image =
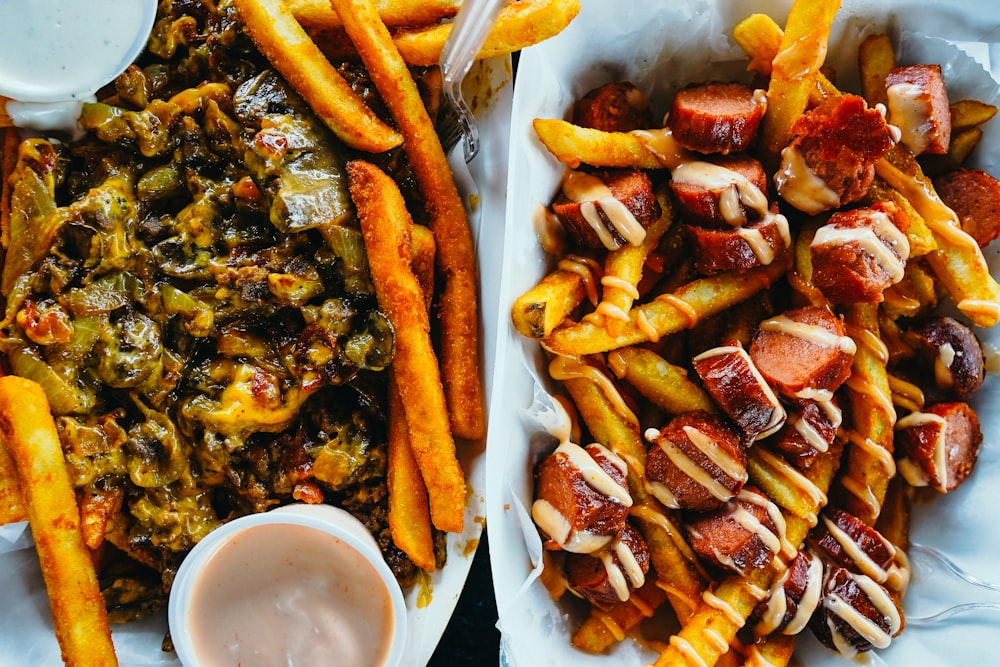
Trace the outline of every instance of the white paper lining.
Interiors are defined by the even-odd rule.
[[[639,0],[609,2],[583,0],[583,11],[564,33],[521,54],[513,110],[505,264],[501,284],[500,343],[487,457],[488,520],[505,664],[521,667],[552,665],[643,665],[656,656],[627,641],[616,647],[610,657],[585,655],[571,648],[568,641],[580,618],[569,616],[573,609],[555,604],[536,577],[537,544],[524,545],[523,509],[531,503],[531,466],[539,457],[538,428],[525,430],[518,415],[533,401],[541,355],[510,326],[509,305],[544,275],[547,263],[530,228],[534,209],[550,200],[564,168],[541,147],[530,126],[533,117],[565,118],[573,101],[595,86],[614,80],[630,80],[648,95],[655,116],[662,115],[675,90],[687,83],[719,78],[747,79],[743,54],[728,38],[733,26],[748,14],[762,11],[783,25],[790,2],[726,2],[650,3]],[[977,62],[998,64],[1000,7],[988,2],[969,2],[960,7],[938,7],[933,1],[889,2],[845,0],[835,23],[828,59],[843,90],[857,90],[856,55],[861,38],[879,30],[906,41],[898,51],[900,63],[941,62],[952,100],[971,98],[998,104],[997,84]],[[962,488],[914,511],[912,540],[941,548],[980,578],[999,578],[991,563],[1000,546],[1000,519],[994,510],[1000,487],[1000,419],[991,408],[1000,402],[998,379],[991,375],[975,402],[986,435],[976,472]],[[862,659],[874,664],[943,666],[990,663],[1000,630],[995,612],[984,612],[934,628],[909,628],[885,651]],[[906,608],[919,616],[972,597],[952,583],[928,580],[925,566],[916,561]],[[970,162],[999,176],[1000,121],[992,121]],[[803,664],[831,667],[847,664],[804,634],[797,653]],[[1000,345],[998,331],[978,331],[988,350]],[[985,252],[997,275],[998,243]]]

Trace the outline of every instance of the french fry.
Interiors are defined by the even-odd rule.
[[[515,327],[521,334],[530,338],[540,339],[545,337],[575,309],[585,298],[587,289],[584,283],[594,277],[584,277],[580,272],[558,268],[547,275],[532,288],[516,299],[512,307],[512,321]]]
[[[422,477],[410,443],[408,422],[394,375],[390,370],[388,394],[388,460],[387,477],[388,499],[388,520],[391,536],[395,545],[406,554],[415,565],[428,572],[433,572],[436,566],[427,488]]]
[[[960,100],[950,104],[951,124],[953,136],[957,133],[977,127],[992,119],[997,114],[997,106],[976,100]]]
[[[449,532],[461,531],[464,520],[465,485],[447,418],[447,410],[438,367],[430,339],[430,321],[424,305],[423,292],[410,266],[410,238],[412,222],[396,183],[375,166],[363,161],[353,161],[347,164],[349,188],[359,214],[373,281],[380,306],[394,327],[396,335],[396,351],[392,367],[407,421],[412,449],[428,491],[431,517],[436,528]]]
[[[443,283],[440,296],[441,341],[441,366],[452,432],[458,438],[479,439],[485,434],[485,405],[480,375],[478,286],[472,238],[463,204],[439,139],[412,76],[369,0],[333,0],[333,7],[345,21],[345,26],[383,99],[396,121],[403,136],[403,146],[425,199],[432,230],[437,241],[437,264]]]
[[[49,597],[56,634],[64,662],[71,666],[112,666],[118,664],[111,638],[105,605],[98,583],[93,561],[81,535],[80,515],[74,490],[69,478],[58,435],[45,394],[37,383],[15,376],[0,377],[0,433],[17,467],[36,550]]]
[[[686,369],[673,365],[651,350],[639,347],[623,347],[608,354],[608,365],[613,371],[622,370],[621,378],[628,382],[645,397],[671,414],[675,415],[698,410],[709,412],[717,412],[717,408],[709,395],[699,385],[689,378]]]
[[[892,69],[896,67],[896,58],[892,43],[887,34],[872,34],[862,42],[859,48],[858,58],[861,77],[861,88],[863,96],[872,108],[877,104],[887,105],[887,96],[885,82],[888,75]]]
[[[420,26],[438,22],[443,19],[453,17],[461,4],[460,0],[376,0],[375,4],[382,21],[388,26]],[[332,8],[328,0],[282,0],[292,14],[303,27],[310,29],[321,29],[340,28],[343,24],[336,12]]]
[[[23,502],[23,498],[15,464],[7,448],[0,440],[0,526],[25,520],[29,517]]]
[[[743,667],[783,667],[791,662],[794,651],[796,640],[795,636],[778,634],[766,636],[760,639],[749,648],[746,661]]]
[[[477,57],[483,59],[509,54],[547,39],[561,32],[580,11],[580,0],[522,0],[509,3],[501,12],[495,25],[488,35]],[[438,63],[442,49],[451,31],[451,23],[442,24],[419,29],[398,31],[393,39],[407,64],[419,66],[431,66]]]
[[[412,229],[411,240],[412,269],[424,293],[425,303],[429,311],[434,293],[435,279],[435,266],[436,244],[433,234],[427,227],[420,225],[414,225]]]
[[[109,523],[120,510],[123,502],[123,493],[121,489],[113,487],[107,490],[88,489],[84,491],[79,501],[81,521],[81,531],[85,545],[92,550],[96,550],[103,544]]]
[[[655,138],[658,131],[650,131],[648,140],[642,133],[607,132],[591,128],[581,127],[560,119],[534,119],[533,124],[534,130],[543,144],[560,162],[574,169],[583,164],[604,167],[632,167],[646,169],[662,169],[678,163],[682,153],[671,152],[664,154],[658,152]],[[671,151],[679,149],[671,143]]]
[[[629,312],[629,322],[624,324],[620,333],[612,337],[602,326],[586,322],[557,327],[542,343],[557,354],[577,356],[602,352],[649,341],[651,334],[663,337],[689,327],[702,318],[721,311],[767,288],[786,271],[790,262],[790,253],[785,253],[769,265],[755,268],[742,273],[725,273],[692,281],[673,293],[635,307]]]
[[[939,155],[922,155],[921,160],[925,174],[932,176],[957,168],[962,165],[979,143],[984,131],[978,127],[974,127],[957,132],[953,131],[947,154]]]
[[[771,75],[767,94],[768,106],[762,121],[759,142],[765,164],[769,161],[776,165],[780,151],[789,143],[792,125],[806,108],[811,90],[815,87],[817,75],[825,57],[830,30],[834,16],[840,5],[839,0],[796,0],[791,7],[778,51],[772,60]]]
[[[656,610],[666,599],[666,594],[653,578],[648,578],[645,584],[634,592],[628,601],[618,603],[606,611],[592,609],[590,615],[578,628],[572,638],[573,647],[589,653],[602,653],[614,644],[624,639],[628,632],[644,620],[653,616]]]
[[[235,4],[253,41],[275,68],[306,101],[321,120],[350,147],[373,153],[388,151],[403,142],[401,135],[378,118],[340,75],[297,22],[282,0],[235,0]]]
[[[1000,321],[1000,286],[993,277],[979,246],[961,227],[954,212],[943,203],[934,191],[933,187],[911,154],[897,146],[876,164],[876,173],[902,194],[923,218],[932,232],[939,249],[926,256],[936,276],[960,311],[967,316],[976,326],[989,327]]]

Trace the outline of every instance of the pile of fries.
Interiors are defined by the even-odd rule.
[[[434,532],[461,532],[465,521],[466,483],[456,450],[456,440],[481,440],[485,434],[485,409],[481,373],[477,266],[465,209],[434,127],[436,90],[423,97],[412,69],[435,66],[449,32],[458,1],[366,0],[232,0],[245,30],[261,53],[355,157],[346,165],[347,181],[364,241],[370,273],[380,309],[394,328],[395,350],[389,369],[387,418],[388,444],[388,520],[393,542],[418,567],[430,573],[441,565]],[[36,382],[12,375],[0,378],[0,519],[5,523],[28,519],[38,551],[64,661],[71,665],[116,665],[105,608],[89,544],[85,539],[88,529],[102,531],[122,508],[82,506],[68,474],[48,398]],[[577,0],[534,0],[511,3],[502,13],[479,58],[505,55],[560,32],[580,9]],[[425,211],[409,211],[398,184],[379,166],[394,149],[401,149],[416,181]],[[9,248],[13,184],[8,182],[18,158],[19,130],[3,130],[3,242]],[[362,99],[338,71],[337,62],[361,60],[386,110],[375,110]],[[171,2],[163,2],[160,10],[171,14]],[[415,226],[413,218],[429,223]]]
[[[822,454],[803,472],[760,443],[748,449],[749,479],[781,509],[788,540],[798,549],[828,503],[848,509],[905,551],[908,537],[909,502],[915,492],[895,476],[893,433],[898,413],[918,409],[906,398],[906,387],[886,364],[909,354],[898,334],[900,319],[933,310],[942,294],[976,327],[993,327],[1000,319],[1000,289],[979,246],[961,230],[935,193],[930,174],[962,164],[977,143],[996,108],[970,99],[952,102],[953,133],[949,153],[918,161],[900,144],[875,166],[883,189],[872,198],[889,197],[908,203],[909,235],[917,270],[932,283],[921,297],[908,290],[909,309],[903,314],[890,303],[830,305],[810,281],[808,223],[792,229],[792,251],[768,265],[702,277],[688,271],[684,237],[667,196],[660,199],[664,218],[647,228],[643,242],[606,251],[564,245],[543,237],[543,248],[550,253],[547,276],[512,303],[513,328],[537,344],[554,386],[579,424],[576,441],[601,443],[628,463],[629,515],[648,541],[652,577],[626,601],[603,609],[593,605],[571,639],[573,647],[600,654],[634,633],[661,653],[655,665],[783,665],[791,662],[796,638],[780,634],[752,635],[750,617],[780,571],[769,566],[744,576],[705,567],[685,541],[684,513],[665,508],[651,493],[646,479],[644,429],[664,423],[656,419],[697,410],[713,410],[710,397],[688,371],[683,351],[705,349],[696,332],[717,329],[746,344],[775,301],[820,306],[841,315],[858,349],[841,400],[849,406],[838,439],[844,446]],[[753,14],[733,27],[733,40],[744,50],[757,85],[767,89],[767,103],[756,151],[773,176],[780,150],[788,145],[796,120],[825,99],[842,94],[823,62],[839,2],[794,0],[784,29],[765,14]],[[628,168],[662,171],[669,164],[641,132],[603,132],[556,118],[537,118],[533,130],[547,151],[567,168]],[[897,61],[892,42],[883,34],[866,39],[858,57],[864,96],[870,107],[885,103],[884,80]],[[665,637],[639,631],[639,625],[661,609],[680,630]],[[558,574],[542,575],[557,598],[567,592]],[[558,561],[546,558],[546,568],[558,569]]]

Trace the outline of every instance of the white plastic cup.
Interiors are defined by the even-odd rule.
[[[198,647],[193,640],[192,624],[197,620],[191,612],[192,597],[198,586],[207,584],[201,576],[205,567],[223,548],[238,549],[241,544],[232,540],[237,535],[261,526],[277,524],[320,531],[336,538],[337,547],[324,553],[325,558],[337,558],[339,554],[353,557],[352,553],[361,555],[373,568],[389,596],[391,603],[392,627],[384,629],[390,634],[383,639],[389,644],[383,667],[395,667],[400,664],[405,646],[407,633],[407,609],[401,588],[382,556],[374,539],[361,522],[345,511],[328,505],[295,504],[262,513],[249,515],[236,519],[213,531],[194,547],[182,563],[172,585],[168,607],[168,620],[172,641],[178,657],[185,667],[217,667],[198,656]],[[336,664],[337,646],[330,646],[330,664]],[[274,664],[286,664],[283,658]]]

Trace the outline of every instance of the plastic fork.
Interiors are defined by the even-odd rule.
[[[447,155],[459,141],[463,141],[465,163],[469,162],[478,154],[480,146],[478,129],[475,118],[464,97],[462,90],[462,83],[494,24],[506,0],[464,0],[455,18],[451,32],[443,48],[439,62],[442,74],[445,103],[442,117],[438,124],[438,132]]]
[[[1000,593],[1000,584],[993,583],[982,580],[968,573],[935,548],[919,544],[911,543],[908,550],[912,560],[916,557],[926,557],[935,561],[940,568],[954,577],[974,588]],[[908,625],[932,625],[970,611],[985,610],[1000,611],[1000,600],[996,601],[980,601],[960,603],[933,614],[917,617],[907,614],[906,621]]]

